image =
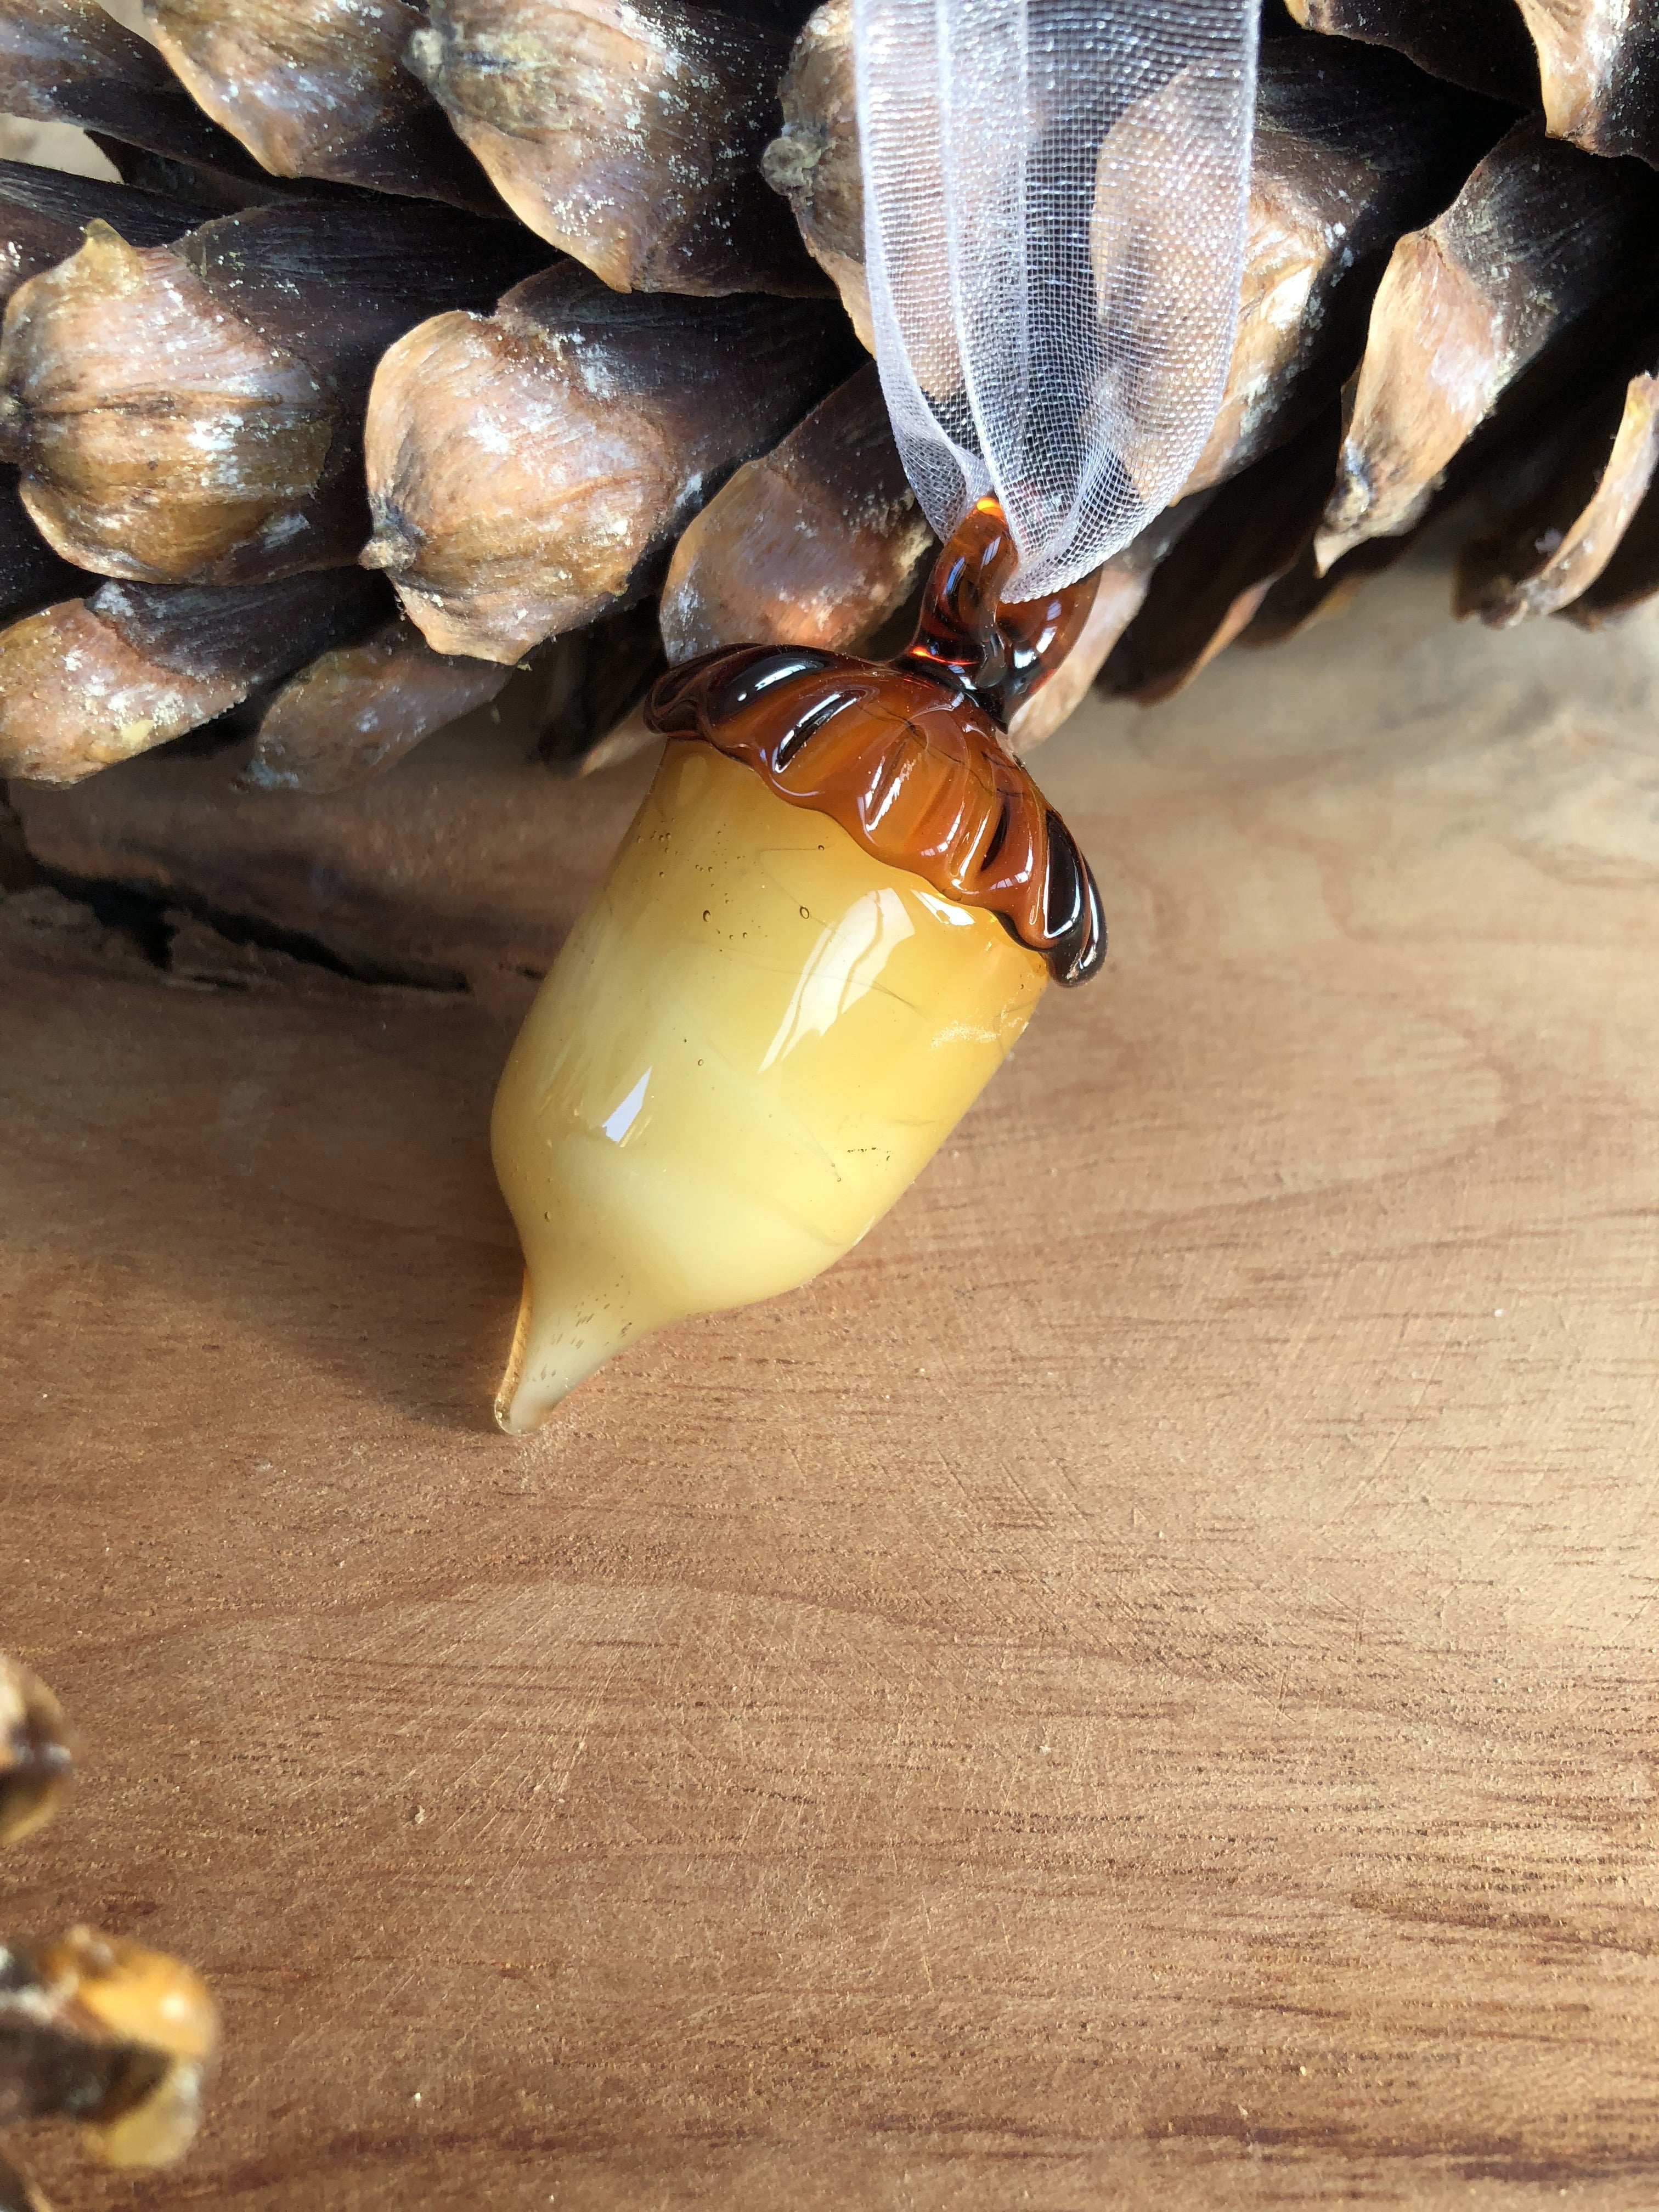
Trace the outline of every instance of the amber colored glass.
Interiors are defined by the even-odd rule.
[[[1093,877],[1066,826],[1003,742],[1006,714],[1059,664],[1088,616],[1096,576],[1042,601],[1006,604],[998,595],[1015,570],[1016,551],[997,502],[981,501],[939,555],[911,645],[894,661],[877,664],[813,648],[745,646],[720,649],[673,670],[653,688],[646,719],[662,735],[701,738],[756,770],[784,800],[830,815],[873,856],[922,878],[950,899],[994,911],[1016,939],[1042,955],[1054,980],[1073,985],[1097,971],[1105,953],[1105,933]]]
[[[1051,669],[1086,591],[1030,607],[1000,604],[1012,552],[995,511],[978,508],[943,551],[915,646],[882,664],[811,648],[741,645],[682,665],[657,684],[647,711],[671,744],[610,871],[537,994],[501,1080],[491,1129],[494,1161],[526,1255],[526,1294],[496,1414],[509,1432],[526,1433],[603,1363],[654,1328],[790,1291],[836,1262],[893,1206],[978,1096],[1023,1031],[1050,978],[1077,983],[1100,966],[1105,941],[1093,879],[1064,825],[1004,743],[1003,701]]]
[[[1099,580],[1098,569],[1060,592],[1030,601],[1006,602],[1001,595],[1018,566],[1017,550],[999,501],[989,496],[976,502],[941,551],[926,587],[915,635],[902,658],[968,690],[1005,726],[1016,706],[1052,673],[1075,641],[1092,606]]]

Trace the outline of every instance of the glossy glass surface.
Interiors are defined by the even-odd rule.
[[[908,661],[877,665],[803,647],[739,647],[707,655],[659,679],[649,699],[648,720],[665,735],[697,737],[755,771],[781,799],[831,819],[874,857],[917,877],[951,900],[992,913],[1019,942],[1041,954],[1055,981],[1073,986],[1097,971],[1106,945],[1095,881],[1070,835],[1024,769],[1005,751],[1000,730],[971,697]]]
[[[1075,984],[1099,969],[1105,938],[1093,879],[1064,825],[1003,744],[999,715],[1053,667],[1087,612],[1092,582],[1026,608],[998,604],[1015,555],[994,501],[974,509],[939,557],[914,644],[897,661],[878,665],[805,648],[739,647],[703,656],[660,679],[647,717],[671,740],[652,789],[599,891],[547,977],[503,1073],[491,1133],[496,1170],[526,1250],[526,1291],[496,1418],[515,1434],[538,1427],[568,1391],[629,1341],[683,1317],[771,1297],[805,1282],[847,1251],[901,1195],[979,1092],[1025,1025],[1048,976]]]
[[[1063,591],[1031,602],[1004,602],[1000,594],[1018,567],[1018,552],[1000,504],[989,497],[975,503],[941,552],[926,587],[915,636],[898,663],[945,678],[964,689],[1005,728],[1015,707],[1053,672],[1084,627],[1099,585],[1097,569]]]
[[[674,743],[608,878],[544,983],[502,1076],[492,1131],[496,1170],[524,1243],[528,1277],[519,1340],[496,1411],[503,1426],[520,1433],[538,1425],[570,1387],[639,1335],[688,1316],[772,1296],[806,1281],[851,1247],[902,1194],[982,1088],[1027,1022],[1046,981],[1043,963],[987,912],[963,906],[874,858],[827,816],[786,802],[746,767],[702,743]]]

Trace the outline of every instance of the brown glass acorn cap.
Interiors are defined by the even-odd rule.
[[[1016,939],[1042,956],[1055,981],[1073,986],[1097,972],[1107,940],[1095,881],[1074,841],[1026,770],[1004,750],[996,725],[981,708],[920,670],[866,662],[814,649],[744,646],[715,652],[672,671],[655,685],[646,708],[649,726],[667,737],[699,738],[751,768],[787,803],[830,815],[872,857],[921,878],[951,901],[994,912]]]

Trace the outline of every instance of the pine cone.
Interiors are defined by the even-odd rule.
[[[659,592],[670,659],[753,635],[860,647],[903,621],[929,544],[860,352],[868,331],[848,0],[804,15],[784,0],[622,0],[600,10],[526,0],[9,0],[0,29],[0,106],[40,129],[91,132],[119,182],[0,162],[0,283],[11,295],[0,371],[0,774],[67,782],[211,723],[227,743],[264,726],[241,773],[244,789],[342,789],[514,684],[544,723],[542,752],[565,769],[616,752],[659,650],[650,611]],[[1659,49],[1644,7],[1498,0],[1426,12],[1413,0],[1293,0],[1266,21],[1238,338],[1219,419],[1183,496],[1109,566],[1063,682],[1024,704],[1014,742],[1036,743],[1098,680],[1147,701],[1169,695],[1233,638],[1270,642],[1455,512],[1470,516],[1456,605],[1500,625],[1554,611],[1595,626],[1659,586],[1654,330],[1644,305],[1659,209],[1650,93]]]

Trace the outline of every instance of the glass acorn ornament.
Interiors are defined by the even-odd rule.
[[[720,649],[669,672],[653,690],[647,719],[669,741],[653,785],[603,884],[543,983],[500,1080],[491,1131],[495,1170],[524,1245],[526,1287],[496,1419],[512,1434],[538,1428],[569,1391],[625,1346],[688,1316],[752,1303],[800,1286],[848,1251],[902,1195],[1008,1054],[1049,980],[1075,985],[1098,970],[1106,944],[1095,881],[1068,831],[1002,742],[1007,714],[1062,659],[1089,611],[1094,577],[1032,602],[1000,603],[1018,557],[1000,506],[988,497],[974,504],[937,560],[913,644],[893,662],[877,664],[817,649],[750,646]]]

